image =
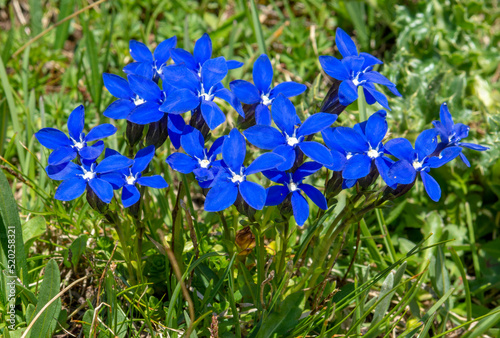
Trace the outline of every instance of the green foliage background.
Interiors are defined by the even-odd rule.
[[[229,78],[251,80],[251,64],[264,49],[273,61],[276,82],[291,80],[307,84],[310,90],[294,100],[301,114],[315,113],[328,88],[328,80],[320,74],[318,55],[340,55],[333,44],[337,26],[354,36],[360,51],[370,52],[385,62],[379,70],[397,85],[404,98],[391,98],[388,119],[392,136],[413,139],[439,117],[439,106],[446,101],[455,120],[471,126],[470,141],[492,147],[486,152],[464,151],[472,164],[470,169],[458,160],[434,172],[444,194],[438,204],[430,201],[419,182],[411,192],[380,213],[365,217],[360,246],[352,270],[348,269],[356,243],[355,227],[346,233],[346,242],[325,290],[319,296],[325,309],[299,321],[298,316],[309,306],[293,289],[301,282],[299,274],[283,285],[283,279],[270,282],[276,290],[284,287],[282,294],[271,298],[277,304],[273,311],[244,314],[250,286],[233,270],[236,265],[250,263],[213,254],[235,246],[231,238],[223,240],[215,225],[220,221],[213,215],[198,215],[200,192],[193,193],[194,215],[204,236],[198,239],[201,254],[210,255],[193,272],[212,288],[212,308],[193,295],[198,310],[194,336],[208,336],[212,313],[234,312],[238,304],[243,335],[293,336],[367,333],[390,336],[393,326],[397,336],[438,336],[451,329],[467,337],[500,335],[499,297],[500,275],[500,162],[499,133],[500,81],[500,9],[495,1],[396,1],[392,0],[340,1],[261,1],[257,3],[258,21],[252,11],[253,1],[108,0],[45,32],[57,22],[92,3],[84,0],[12,1],[0,0],[0,166],[11,184],[11,190],[19,208],[28,267],[30,290],[19,288],[16,337],[55,291],[47,283],[47,270],[54,274],[56,260],[64,287],[84,274],[106,272],[100,282],[98,276],[78,291],[89,300],[80,308],[71,299],[62,297],[63,311],[57,308],[59,324],[47,323],[48,333],[65,328],[74,333],[83,330],[88,336],[95,309],[103,319],[99,335],[147,332],[177,334],[189,325],[186,302],[174,289],[178,285],[164,252],[158,252],[152,242],[145,243],[144,276],[153,284],[143,296],[124,284],[123,250],[118,248],[112,261],[119,265],[106,268],[116,240],[113,230],[99,222],[101,217],[87,206],[83,199],[64,205],[52,199],[56,184],[48,179],[43,171],[48,153],[34,140],[33,133],[43,127],[63,128],[70,111],[79,104],[85,104],[87,128],[107,121],[101,113],[113,99],[102,85],[102,72],[120,74],[124,65],[131,62],[127,43],[132,38],[153,45],[176,34],[179,46],[191,51],[194,41],[207,31],[214,42],[214,53],[246,63],[242,68],[231,72]],[[158,243],[164,239],[155,232],[160,228],[169,240],[173,221],[172,210],[178,178],[163,161],[172,150],[164,147],[154,166],[172,185],[167,195],[152,192],[159,217],[148,219],[148,231]],[[399,283],[396,273],[376,279],[377,273],[404,257],[405,279],[419,278],[419,288],[410,289],[410,282],[395,288],[396,296],[388,292]],[[194,248],[187,233],[179,237],[177,253],[182,270],[193,263]],[[368,281],[375,281],[366,292],[355,296],[347,312],[333,310],[333,304],[341,304],[349,287]],[[233,316],[219,315],[219,336],[238,334]],[[385,314],[395,303],[370,307],[385,294],[408,307],[403,312]],[[433,232],[425,245],[452,240],[408,258],[404,255]],[[359,121],[356,102],[341,117],[341,123],[350,126]],[[280,234],[269,227],[265,232],[271,248]],[[123,150],[125,146],[118,136],[110,139],[109,147]],[[102,285],[101,301],[110,306],[96,307],[97,286]],[[346,272],[347,283],[337,293],[333,292]],[[2,291],[0,319],[8,309]],[[289,260],[300,242],[290,241]],[[474,327],[468,321],[489,314]],[[155,297],[166,289],[170,300]],[[315,186],[324,186],[324,178],[318,176]],[[295,229],[297,236],[302,239],[306,230]],[[235,216],[230,225],[242,229]],[[368,115],[381,107],[368,106]],[[125,128],[122,120],[117,122],[119,132]],[[300,303],[299,314],[289,310]],[[346,323],[336,326],[343,317],[350,319]],[[1,322],[0,331],[9,336]]]

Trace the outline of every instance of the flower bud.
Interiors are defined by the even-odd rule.
[[[340,104],[338,95],[339,91],[339,86],[343,82],[332,78],[333,83],[324,99],[323,100],[320,111],[327,113],[340,115],[344,111],[346,107]]]
[[[235,241],[236,245],[240,251],[238,255],[247,255],[251,253],[252,249],[256,246],[255,237],[251,231],[251,230],[250,226],[246,226],[246,227],[236,233]]]
[[[245,115],[244,119],[242,116],[238,115],[238,119],[237,124],[239,128],[239,129],[243,130],[247,129],[256,124],[255,115],[255,110],[258,104],[258,103],[250,105],[246,104],[243,104],[243,110],[245,114]]]
[[[372,161],[370,171],[370,173],[366,176],[358,180],[360,187],[365,189],[372,185],[375,182],[379,175],[377,168],[374,161]]]
[[[165,142],[168,137],[168,116],[166,113],[160,120],[156,122],[150,123],[148,131],[146,137],[145,146],[154,145],[157,150]]]
[[[143,135],[144,125],[141,125],[133,123],[127,120],[126,137],[131,148],[132,147],[134,146],[142,139]]]
[[[393,200],[402,196],[411,190],[414,185],[416,180],[414,180],[413,183],[407,184],[398,184],[396,188],[394,189],[393,189],[388,186],[384,187],[383,193],[382,200]]]
[[[90,206],[95,210],[102,214],[106,213],[108,209],[108,204],[102,201],[88,185],[87,184],[86,193],[86,198]]]
[[[208,126],[201,113],[201,109],[199,107],[192,111],[192,113],[189,125],[200,131],[206,142],[210,137],[210,129]]]
[[[250,206],[247,202],[246,203],[239,192],[237,198],[234,204],[239,213],[248,217],[249,219],[253,221],[256,210]]]
[[[334,171],[333,170],[332,175],[328,181],[325,191],[325,193],[327,200],[329,200],[339,194],[342,190],[342,186],[343,182],[342,173],[341,171]]]

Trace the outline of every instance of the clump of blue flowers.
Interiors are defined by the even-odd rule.
[[[384,86],[396,96],[401,96],[394,83],[374,69],[382,61],[367,53],[359,53],[354,42],[342,29],[337,28],[335,40],[342,59],[331,56],[320,56],[319,61],[325,73],[336,80],[322,104],[324,111],[309,111],[299,115],[292,101],[307,89],[306,85],[293,82],[273,83],[274,74],[271,59],[263,53],[253,64],[252,82],[235,78],[226,89],[223,83],[231,70],[243,66],[241,62],[213,56],[212,41],[206,33],[196,42],[193,53],[177,47],[176,36],[159,43],[153,53],[144,43],[130,40],[130,53],[134,61],[123,69],[125,74],[103,74],[104,85],[115,99],[103,113],[111,120],[127,120],[126,142],[118,143],[121,152],[105,147],[103,139],[115,134],[117,128],[112,124],[101,124],[84,134],[84,106],[77,107],[69,116],[67,125],[68,135],[56,128],[45,128],[34,134],[41,144],[51,150],[46,171],[50,178],[63,182],[57,187],[55,198],[62,201],[74,200],[87,192],[88,196],[106,204],[112,203],[116,191],[121,190],[121,203],[124,208],[138,206],[148,193],[149,188],[164,189],[169,187],[166,173],[155,171],[155,156],[182,175],[192,176],[205,196],[203,209],[208,212],[221,212],[240,202],[253,211],[279,206],[280,215],[287,220],[292,216],[298,226],[306,224],[311,213],[309,200],[321,210],[327,210],[336,200],[328,187],[356,188],[356,192],[371,191],[368,187],[381,178],[384,194],[380,194],[376,206],[384,202],[388,192],[396,195],[413,185],[419,174],[429,198],[438,202],[442,193],[439,183],[432,177],[431,172],[458,157],[469,167],[469,162],[464,153],[465,148],[482,151],[489,148],[463,141],[468,135],[470,128],[453,120],[445,102],[441,107],[440,121],[433,121],[434,129],[425,130],[416,139],[414,145],[406,138],[387,139],[390,118],[385,110],[380,110],[352,127],[339,123],[339,114],[358,98],[358,87],[362,88],[367,104],[377,103],[390,110],[388,99],[376,86]],[[231,124],[235,116],[244,117],[249,110],[255,111],[255,120],[248,126],[239,130]],[[327,177],[324,189],[306,182],[313,174]],[[159,149],[168,138],[175,149]]]

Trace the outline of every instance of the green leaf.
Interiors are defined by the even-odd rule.
[[[30,18],[31,30],[32,30],[31,34],[34,36],[37,35],[42,32],[43,27],[42,24],[42,1],[38,0],[30,0],[29,3],[30,11],[29,9]]]
[[[87,240],[88,240],[88,236],[86,235],[81,235],[71,244],[69,249],[71,253],[71,261],[74,267],[76,267],[77,266],[82,255],[85,253]]]
[[[56,28],[54,47],[54,49],[58,50],[63,48],[66,40],[69,34],[69,29],[71,20],[68,20]],[[73,13],[74,4],[74,0],[61,0],[59,7],[60,11],[57,20],[58,22],[62,20]]]
[[[273,311],[263,322],[257,337],[272,337],[273,333],[278,333],[283,336],[288,330],[295,327],[302,312],[300,305],[303,302],[304,294],[301,290],[300,292],[293,293],[287,296],[277,311]]]
[[[60,272],[55,260],[51,259],[46,266],[43,281],[41,285],[37,303],[35,315],[37,315],[47,303],[59,293],[60,289]],[[31,332],[31,338],[37,337],[42,338],[51,337],[57,323],[57,319],[61,310],[61,300],[59,298],[47,307],[42,314],[37,320],[33,326]]]
[[[28,221],[22,226],[22,230],[24,242],[25,244],[29,242],[31,240],[45,233],[46,229],[46,223],[45,218],[41,216],[37,216],[37,217],[32,218]]]

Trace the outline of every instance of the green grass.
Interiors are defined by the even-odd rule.
[[[0,0],[0,207],[1,269],[6,270],[5,225],[18,223],[16,249],[20,253],[16,267],[21,280],[16,287],[16,331],[7,332],[7,276],[0,273],[0,335],[17,338],[32,324],[31,337],[45,337],[66,332],[103,337],[182,335],[192,329],[191,337],[207,337],[216,326],[220,337],[277,337],[363,335],[370,337],[439,337],[451,332],[465,338],[500,335],[500,256],[499,219],[500,176],[499,121],[500,95],[499,8],[486,1],[379,1],[256,1],[107,0],[90,9],[87,1],[78,0],[9,2]],[[203,195],[192,177],[180,177],[163,160],[174,150],[169,141],[158,151],[151,170],[162,173],[171,186],[167,191],[148,191],[144,204],[145,216],[141,223],[119,209],[114,201],[109,208],[118,215],[112,225],[87,205],[84,197],[67,204],[52,199],[57,183],[49,180],[44,171],[48,154],[32,136],[40,127],[64,128],[68,115],[79,103],[86,106],[86,128],[109,121],[101,114],[113,99],[102,84],[102,72],[121,74],[121,69],[129,62],[128,41],[135,38],[152,46],[175,34],[180,47],[192,50],[193,42],[207,31],[213,39],[214,54],[245,62],[243,68],[231,71],[229,78],[251,80],[252,62],[266,50],[275,68],[274,82],[295,81],[307,84],[310,90],[294,100],[300,114],[316,113],[328,89],[328,80],[321,76],[318,55],[340,55],[334,46],[334,31],[339,26],[354,36],[359,48],[384,60],[379,70],[397,85],[404,98],[391,98],[388,119],[392,135],[413,139],[439,117],[439,105],[446,101],[455,120],[471,126],[469,141],[492,147],[487,153],[467,151],[471,169],[458,160],[433,172],[444,193],[439,203],[431,202],[420,182],[406,195],[348,224],[334,220],[345,209],[361,210],[368,194],[349,191],[337,195],[324,215],[314,210],[306,226],[285,225],[274,208],[257,214],[255,223],[232,209],[222,218],[217,214],[202,212]],[[381,108],[354,104],[340,116],[340,124],[350,126]],[[257,240],[247,255],[240,255],[234,237],[247,225]],[[121,135],[126,126],[122,121],[114,121],[120,131],[107,145],[123,152],[127,147]],[[32,319],[55,295],[79,279],[57,302],[51,303],[35,323]],[[137,258],[136,226],[145,228],[141,258]],[[308,182],[320,188],[326,184],[324,172]],[[186,188],[178,202],[177,195],[181,180]],[[231,127],[230,123],[215,131],[218,136]],[[83,10],[68,21],[62,20],[78,10]]]

